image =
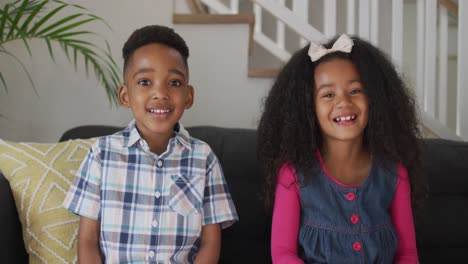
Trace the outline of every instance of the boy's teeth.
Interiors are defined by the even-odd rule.
[[[164,113],[168,113],[169,111],[170,110],[165,110],[155,109],[151,109],[150,112],[153,113],[157,113],[159,114]]]

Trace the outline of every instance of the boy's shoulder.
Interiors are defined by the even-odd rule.
[[[202,140],[194,137],[190,135],[189,140],[189,141],[193,151],[197,151],[212,152],[211,146],[209,144]]]
[[[91,147],[93,151],[99,151],[111,149],[119,149],[123,148],[128,145],[130,140],[131,140],[131,133],[128,127],[126,127],[112,134],[103,136],[97,137],[95,142]]]
[[[209,144],[204,141],[189,134],[188,130],[186,130],[179,122],[176,138],[180,143],[192,151],[199,152],[212,153],[212,150]]]

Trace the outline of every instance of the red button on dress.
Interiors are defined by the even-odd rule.
[[[355,199],[355,194],[353,192],[349,192],[345,195],[347,200],[352,201]]]
[[[352,244],[354,250],[356,251],[360,251],[362,248],[362,244],[359,242],[354,242],[353,245]]]
[[[357,224],[359,221],[359,216],[355,214],[353,214],[352,216],[351,214],[350,220],[353,224]]]

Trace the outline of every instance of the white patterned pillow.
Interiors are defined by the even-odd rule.
[[[0,170],[8,181],[11,187],[22,226],[25,247],[29,255],[29,263],[77,263],[76,245],[79,221],[79,217],[63,208],[62,203],[74,177],[74,173],[78,168],[95,139],[75,140],[52,144],[26,143],[19,143],[0,140]]]

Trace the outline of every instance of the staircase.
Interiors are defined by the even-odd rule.
[[[468,140],[468,118],[462,116],[468,109],[468,76],[465,72],[468,68],[468,50],[459,47],[468,47],[468,2],[464,1],[438,0],[349,0],[345,1],[327,0],[201,0],[183,1],[186,5],[182,7],[176,5],[173,22],[176,29],[186,36],[194,33],[197,29],[193,28],[193,24],[247,24],[249,29],[246,35],[249,40],[246,53],[250,55],[245,71],[251,82],[264,81],[254,77],[274,77],[283,63],[287,61],[293,52],[311,41],[323,41],[337,34],[345,33],[358,35],[369,40],[390,55],[417,95],[425,135],[458,140]],[[236,44],[244,38],[225,45],[228,53],[230,45]],[[232,82],[233,78],[225,81]]]

